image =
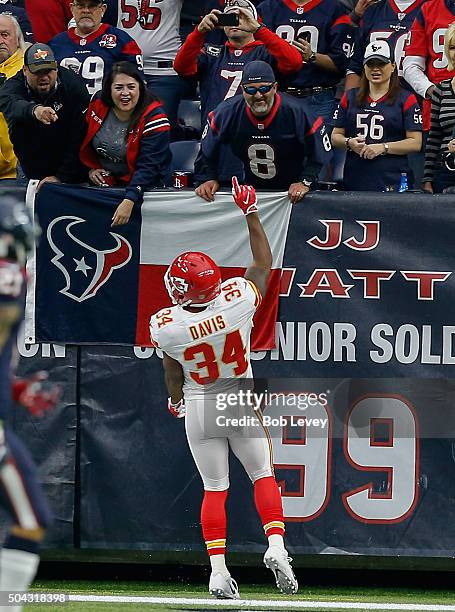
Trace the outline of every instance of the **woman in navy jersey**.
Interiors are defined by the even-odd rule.
[[[400,87],[395,65],[391,60],[391,49],[385,41],[375,41],[367,46],[364,58],[364,65],[359,88],[352,89],[345,93],[334,116],[334,129],[332,135],[332,143],[336,148],[345,149],[347,153],[343,176],[343,185],[346,190],[385,191],[397,190],[405,173],[408,185],[412,185],[407,155],[420,151],[422,144],[422,116],[415,95]]]

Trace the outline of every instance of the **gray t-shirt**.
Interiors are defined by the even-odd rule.
[[[122,176],[128,173],[128,167],[126,159],[127,148],[126,135],[128,127],[128,122],[119,121],[113,110],[110,110],[101,127],[93,139],[93,147],[99,158],[101,164],[104,169],[110,171],[113,176]]]

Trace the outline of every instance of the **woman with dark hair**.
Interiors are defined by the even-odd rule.
[[[337,148],[347,150],[343,179],[344,188],[350,190],[377,191],[386,191],[402,189],[412,185],[407,155],[421,150],[422,142],[422,117],[415,95],[400,87],[395,65],[391,60],[390,46],[384,41],[375,41],[367,46],[364,57],[364,65],[359,88],[349,90],[343,96],[334,117],[334,129],[332,133],[332,144]]]
[[[112,219],[112,225],[121,225],[128,222],[134,205],[142,202],[143,192],[148,189],[162,187],[170,166],[171,154],[169,148],[169,139],[170,125],[159,100],[146,88],[142,77],[135,66],[129,62],[118,62],[112,66],[110,73],[106,75],[102,89],[90,102],[87,112],[88,131],[80,152],[80,159],[89,169],[89,181],[97,186],[126,186],[125,198],[119,204]]]

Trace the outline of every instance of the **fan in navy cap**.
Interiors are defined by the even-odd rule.
[[[262,61],[253,61],[245,66],[242,78],[242,85],[244,98],[251,111],[255,116],[260,117],[267,115],[270,111],[274,103],[277,90],[277,82],[273,70],[270,65]]]
[[[242,86],[246,83],[250,83],[262,81],[275,83],[276,78],[273,70],[270,65],[263,61],[258,60],[248,63],[243,71],[242,82]]]
[[[244,164],[246,182],[258,189],[271,190],[287,190],[292,203],[300,201],[308,191],[317,177],[322,164],[327,165],[331,158],[331,144],[322,117],[315,117],[304,102],[286,94],[277,92],[277,82],[271,66],[264,61],[252,61],[244,67],[242,78],[242,95],[223,101],[208,117],[208,123],[202,137],[201,153],[196,161],[196,177],[201,183],[195,192],[206,201],[212,201],[219,187],[218,174],[219,170],[218,163],[220,148],[223,144],[228,144],[234,153]]]

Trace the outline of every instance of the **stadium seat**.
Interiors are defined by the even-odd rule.
[[[194,163],[199,151],[200,145],[200,141],[189,140],[191,141],[180,141],[171,143],[170,148],[172,155],[171,166],[170,168],[171,176],[174,171],[189,171],[194,172]]]
[[[178,120],[186,126],[192,127],[201,132],[201,110],[200,101],[196,100],[181,100],[178,110]]]

